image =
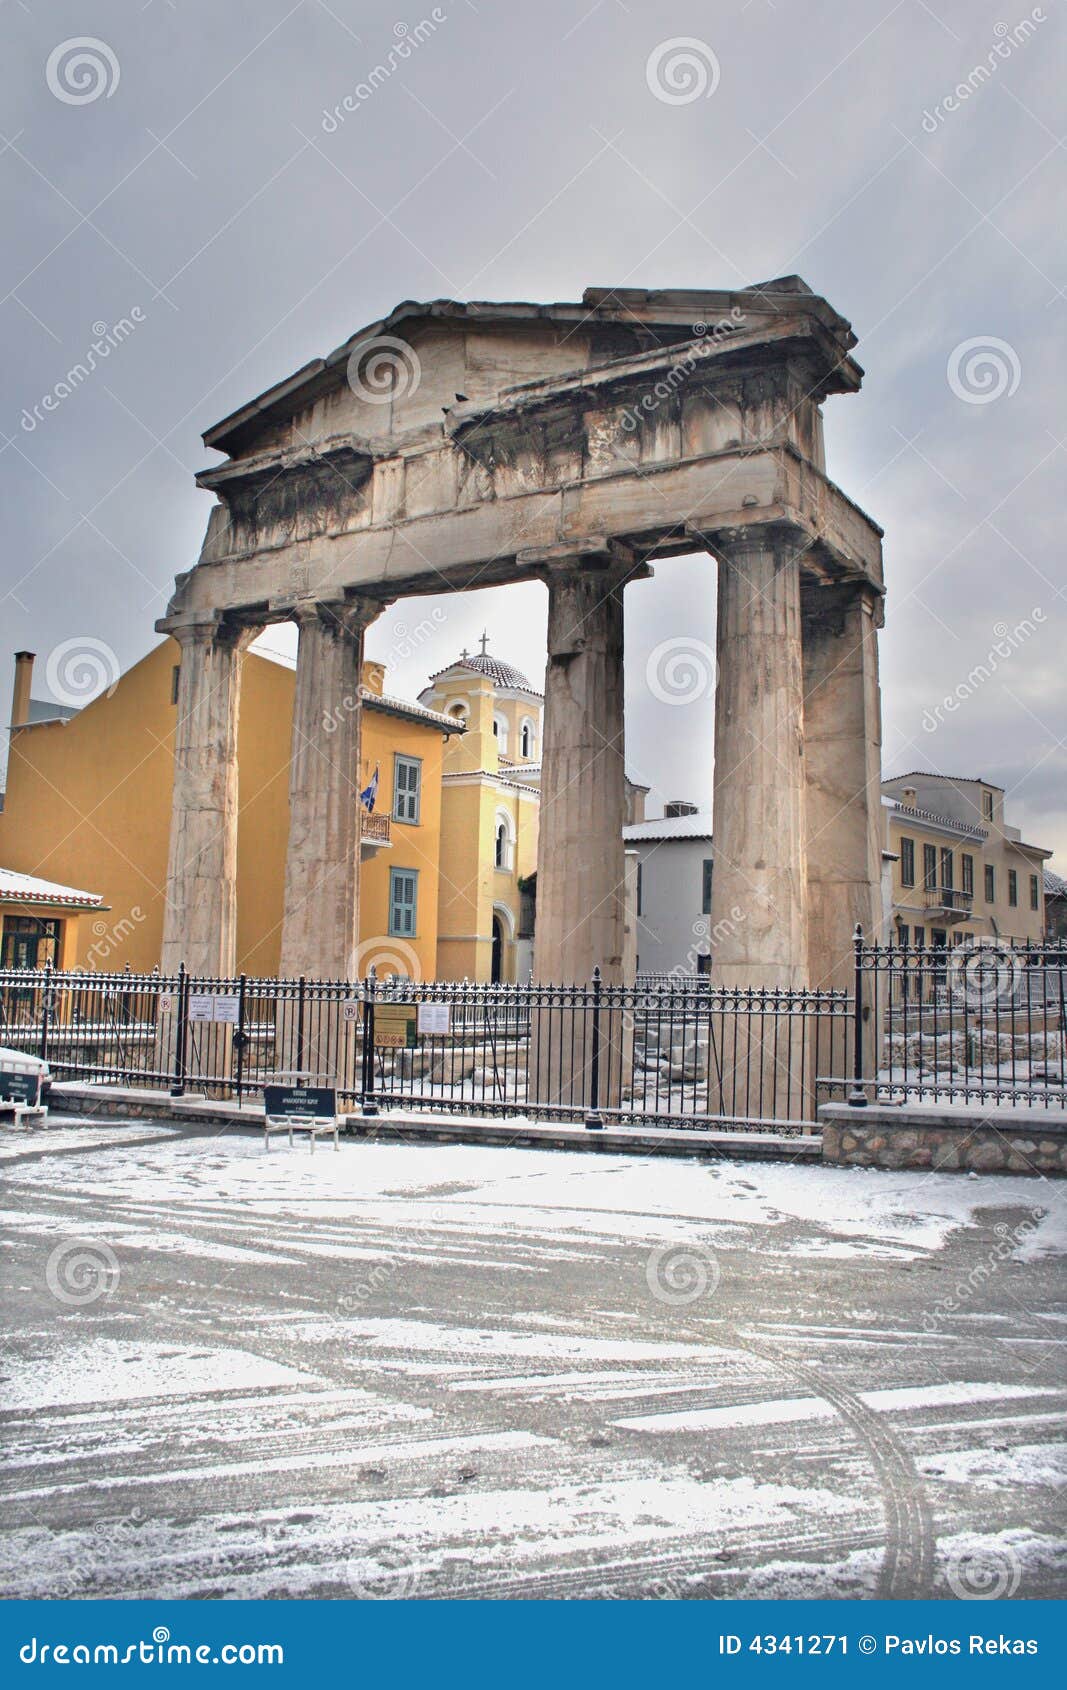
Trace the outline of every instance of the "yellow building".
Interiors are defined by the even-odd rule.
[[[455,662],[433,675],[419,702],[464,727],[466,732],[450,741],[445,754],[442,788],[442,840],[437,968],[438,978],[514,982],[528,979],[532,960],[532,927],[521,884],[536,872],[543,697],[520,671],[488,654],[483,634],[480,654],[461,653]]]
[[[94,946],[106,955],[111,924],[103,918],[108,909],[100,894],[56,883],[0,867],[0,968],[40,968],[50,964],[58,969],[74,967],[76,957]],[[84,925],[88,920],[92,937],[85,936]]]
[[[158,964],[165,892],[179,648],[169,638],[121,677],[114,687],[78,712],[54,710],[30,699],[33,654],[18,654],[6,794],[0,818],[0,861],[14,871],[62,883],[59,892],[88,883],[109,910],[107,928],[59,915],[58,955],[63,967],[150,970]],[[360,787],[380,773],[374,813],[363,817],[360,967],[432,979],[437,966],[443,763],[446,743],[462,736],[460,720],[384,694],[384,666],[366,663]],[[288,774],[294,679],[291,664],[253,651],[246,656],[238,744],[241,783],[238,834],[237,967],[252,976],[272,976],[279,962],[284,865],[288,826]]]
[[[1043,865],[1052,852],[1023,841],[1019,829],[1005,822],[1003,789],[979,778],[948,777],[916,771],[884,782],[882,788],[887,815],[892,881],[888,913],[890,942],[938,948],[992,937],[1007,943],[1040,942],[1045,930]]]

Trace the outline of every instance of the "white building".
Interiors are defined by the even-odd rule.
[[[713,857],[710,814],[685,801],[668,802],[663,818],[638,822],[623,828],[627,851],[637,853],[637,967],[639,974],[681,973],[690,974],[709,972],[712,948],[710,921]]]

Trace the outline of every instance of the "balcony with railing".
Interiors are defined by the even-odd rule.
[[[971,914],[974,894],[948,887],[925,888],[924,899],[925,908],[932,914],[937,914],[948,922],[956,922],[966,919]]]
[[[391,816],[386,812],[368,813],[360,806],[360,839],[361,857],[371,856],[381,849],[391,847]]]

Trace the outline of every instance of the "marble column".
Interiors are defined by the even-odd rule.
[[[800,548],[788,527],[722,531],[712,541],[719,560],[714,796],[714,861],[711,921],[712,983],[731,989],[801,988],[807,984],[807,887],[800,609]],[[722,1025],[721,1047],[711,1049],[713,1094],[719,1114],[747,1119],[801,1119],[811,1111],[809,1064],[798,1061],[799,1027],[766,1012],[766,1004],[741,999]]]
[[[799,548],[785,527],[721,532],[714,541],[719,558],[714,793],[714,858],[712,913],[712,972],[718,983],[744,987],[799,987],[807,985],[807,889]]]
[[[581,563],[575,558],[559,560],[543,571],[549,590],[548,645],[543,726],[533,980],[585,987],[598,966],[606,986],[622,984],[634,950],[627,937],[627,870],[622,831],[626,818],[623,661],[623,587],[635,568],[605,552]],[[564,992],[558,1004],[533,1012],[530,1096],[541,1105],[589,1109],[594,1062],[593,1022],[588,998],[569,1003]],[[625,1081],[622,1012],[604,1008],[596,1051],[600,1109],[617,1108]]]
[[[237,746],[241,674],[244,652],[260,629],[253,627],[234,628],[213,617],[169,628],[180,648],[172,805],[161,963],[163,973],[174,973],[181,961],[193,975],[232,976],[236,966],[238,773]]]
[[[801,594],[803,663],[810,986],[853,989],[853,934],[857,922],[872,941],[881,937],[881,730],[877,632],[881,619],[881,595],[863,583],[827,585],[806,581]]]
[[[365,630],[384,607],[380,601],[358,598],[328,603],[308,601],[292,611],[299,630],[289,786],[289,833],[286,859],[280,971],[283,977],[350,979],[356,978],[359,926],[361,680]]]
[[[626,817],[623,664],[623,585],[633,567],[607,561],[600,567],[569,560],[548,568],[548,654],[543,725],[534,970],[534,980],[584,985],[598,965],[605,983],[622,981],[625,955],[626,877],[622,831]]]

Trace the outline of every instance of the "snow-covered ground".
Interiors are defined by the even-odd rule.
[[[57,1122],[3,1139],[6,1332],[0,1357],[5,1502],[0,1574],[7,1594],[39,1596],[693,1596],[1054,1595],[1067,1588],[1064,1518],[1067,1189],[1043,1181],[405,1143],[262,1149],[259,1137],[126,1122]]]

